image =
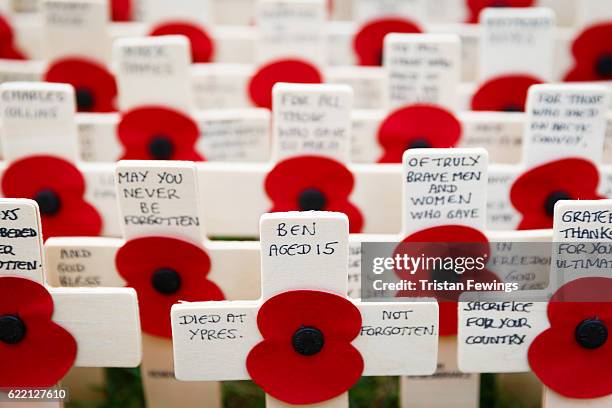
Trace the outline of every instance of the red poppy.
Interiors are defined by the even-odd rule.
[[[534,168],[520,176],[513,184],[510,194],[511,201],[516,210],[520,212],[523,217],[518,229],[523,230],[553,228],[554,206],[558,200],[594,200],[604,198],[597,193],[599,182],[599,173],[597,167],[592,163],[583,159],[569,158],[548,163]]]
[[[117,88],[114,76],[103,66],[95,62],[80,58],[66,58],[54,62],[48,69],[45,75],[45,82],[66,83],[74,86],[77,107],[79,112],[88,112],[103,113],[115,111],[115,101],[117,94]]]
[[[467,0],[467,5],[470,11],[470,16],[468,20],[469,23],[478,23],[480,14],[482,10],[486,8],[499,7],[503,7],[507,8],[514,7],[530,7],[534,5],[534,0]]]
[[[359,233],[363,226],[363,217],[359,209],[349,202],[349,198],[354,186],[354,178],[351,172],[342,164],[332,159],[316,156],[301,156],[288,159],[278,163],[268,175],[265,181],[265,189],[269,197],[273,202],[273,207],[269,212],[308,211],[331,211],[344,213],[348,216],[350,224],[350,233]]]
[[[192,61],[196,63],[206,63],[212,61],[215,49],[214,42],[210,35],[201,27],[192,23],[181,21],[173,21],[171,22],[166,22],[155,27],[150,34],[152,36],[179,35],[183,35],[189,40],[191,47]]]
[[[132,20],[132,0],[111,0],[110,4],[111,8],[111,13],[112,21],[119,22],[127,22]]]
[[[203,157],[195,151],[195,146],[200,134],[198,126],[191,118],[178,111],[163,107],[148,106],[134,109],[123,114],[117,130],[119,138],[125,149],[122,159],[151,160],[173,160],[204,161]]]
[[[322,75],[317,67],[305,61],[289,59],[272,62],[260,68],[251,79],[248,86],[250,98],[253,104],[258,107],[262,107],[272,109],[272,89],[276,83],[282,82],[289,83],[323,83]]]
[[[424,255],[433,259],[460,258],[470,258],[474,259],[482,257],[485,263],[489,259],[490,249],[487,237],[480,231],[469,227],[457,225],[447,225],[419,231],[409,236],[396,248],[394,257],[406,255],[416,258]],[[437,266],[433,265],[429,268],[425,266],[415,271],[396,270],[397,276],[406,281],[419,282],[423,280],[440,282],[459,283],[466,285],[469,280],[481,283],[491,283],[498,280],[497,276],[485,268],[474,265],[470,267],[466,266],[463,273],[459,273],[455,270],[441,269],[433,269]],[[435,297],[439,302],[439,308],[440,336],[452,336],[457,334],[458,326],[458,300],[463,291],[457,290],[438,291],[424,290],[398,292],[397,297]]]
[[[605,23],[592,26],[583,31],[574,42],[572,49],[575,64],[571,71],[566,75],[565,81],[593,81],[612,80],[612,45],[609,39],[612,38],[612,23]]]
[[[253,381],[274,398],[290,404],[312,404],[329,400],[347,391],[359,380],[364,368],[364,362],[361,353],[350,344],[360,333],[362,319],[359,311],[353,303],[341,296],[317,291],[300,290],[280,294],[266,301],[259,310],[257,318],[258,327],[264,339],[251,350],[247,358],[247,369]]]
[[[367,66],[383,66],[384,43],[384,39],[387,34],[394,33],[421,33],[422,31],[420,27],[414,23],[405,19],[399,18],[383,18],[370,21],[361,28],[354,38],[353,45],[358,61],[358,65]]]
[[[15,44],[14,33],[12,28],[9,22],[4,17],[0,16],[0,59],[25,60],[26,57],[21,50],[17,49]]]
[[[385,152],[379,162],[384,163],[401,163],[404,151],[413,148],[444,148],[455,147],[461,137],[462,131],[462,125],[450,111],[433,105],[413,105],[397,110],[389,115],[381,125],[378,131],[378,139]]]
[[[490,111],[521,112],[525,112],[528,91],[531,86],[542,83],[542,81],[534,77],[527,75],[507,75],[494,78],[484,83],[473,96],[471,104],[474,111]]]
[[[224,296],[220,288],[214,283],[207,279],[211,264],[210,258],[203,249],[190,243],[178,239],[162,237],[146,237],[128,241],[119,250],[116,255],[115,261],[118,272],[127,281],[126,286],[134,288],[137,292],[140,306],[140,315],[142,328],[146,333],[156,336],[171,338],[170,312],[172,305],[182,301],[198,301],[223,300]]]
[[[612,360],[612,341],[608,339],[608,332],[612,327],[612,278],[584,278],[573,281],[561,287],[550,300],[547,311],[551,327],[538,335],[529,347],[528,357],[531,368],[544,384],[557,393],[569,398],[589,399],[609,396],[612,392],[612,372],[609,365]]]
[[[37,201],[40,210],[45,238],[61,236],[98,236],[102,229],[102,219],[96,209],[84,200],[85,186],[84,178],[78,169],[68,161],[53,156],[32,156],[13,162],[5,171],[2,180],[2,189],[5,197],[16,198],[28,198]]]
[[[13,277],[0,277],[0,358],[3,368],[0,372],[0,388],[48,388],[54,386],[63,378],[73,365],[77,355],[77,343],[70,333],[52,321],[54,306],[52,297],[42,285],[28,279]]]

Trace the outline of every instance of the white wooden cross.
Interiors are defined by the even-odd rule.
[[[44,77],[46,81],[69,83],[74,86],[78,112],[110,112],[115,111],[116,86],[112,74],[107,66],[110,61],[111,49],[111,38],[108,30],[110,8],[107,0],[43,0],[41,5],[44,58],[48,64]]]
[[[599,247],[609,248],[610,238],[604,232],[609,229],[612,201],[608,200],[588,201],[560,201],[555,206],[550,284],[545,291],[520,291],[507,294],[491,293],[478,294],[465,293],[459,310],[459,366],[463,372],[524,372],[530,370],[529,354],[535,339],[552,326],[547,317],[548,300],[562,285],[574,283],[581,278],[598,277],[610,280],[609,269],[575,267],[588,260],[609,261],[609,255],[592,251]],[[585,373],[589,370],[589,353],[594,353],[611,340],[602,334],[607,333],[600,320],[589,321],[598,328],[587,334],[583,325],[594,316],[584,316],[587,320],[570,323],[577,325],[571,327],[557,339],[558,344],[563,344],[567,351],[560,349],[558,355],[559,366],[553,368],[559,376],[571,375],[570,382],[575,382],[577,387],[587,391],[590,383],[581,376],[574,376],[574,369],[565,368],[564,360],[578,365],[583,360]],[[612,401],[612,394],[582,399],[574,397],[575,390],[565,389],[550,389],[545,386],[543,407],[608,407]],[[581,302],[610,301],[610,292],[603,298],[590,298],[594,292],[584,293],[572,305],[579,310]],[[546,378],[540,377],[544,383],[548,383]]]
[[[9,383],[0,383],[0,388],[46,388],[61,380],[70,367],[135,367],[140,363],[141,355],[140,327],[136,292],[129,288],[52,288],[47,286],[45,276],[45,265],[43,257],[41,223],[37,204],[33,201],[24,199],[0,199],[1,228],[0,287],[11,284],[24,290],[39,292],[53,300],[52,322],[64,329],[75,342],[75,354],[70,361],[49,360],[44,362],[42,355],[35,363],[25,361],[18,367],[12,367],[17,371],[29,371],[31,375],[24,378],[4,377]],[[28,307],[41,307],[31,304],[22,304],[16,299],[17,304],[5,305],[0,312],[0,355],[4,361],[13,361],[15,353],[27,346],[28,342],[32,342],[32,347],[44,347],[45,341],[37,338],[35,325],[45,324],[44,318],[19,314]],[[58,351],[50,349],[42,352],[47,356],[53,356]],[[42,372],[46,382],[50,383],[41,384],[38,379]],[[70,349],[70,344],[59,345],[63,350]],[[23,347],[16,349],[12,346],[22,343]],[[10,366],[4,368],[10,371]]]
[[[377,137],[379,146],[383,151],[378,161],[386,163],[400,163],[403,151],[412,148],[443,147],[453,147],[458,143],[461,136],[461,125],[453,114],[457,104],[457,88],[460,78],[460,57],[461,49],[459,37],[454,35],[432,34],[390,34],[385,37],[384,48],[384,64],[388,77],[388,99],[386,108],[389,112],[378,128]]]
[[[602,171],[606,171],[600,179],[600,191],[605,191],[609,182],[608,174],[609,170],[601,165],[609,97],[609,93],[604,86],[585,84],[547,84],[533,86],[529,91],[524,135],[522,163],[517,166],[496,166],[491,169],[489,189],[488,227],[492,229],[515,229],[522,223],[523,215],[511,203],[511,189],[518,178],[529,171],[567,159],[583,159],[592,163]],[[552,215],[549,208],[550,223],[542,228],[552,227]],[[590,199],[584,195],[573,199]]]
[[[528,83],[547,82],[551,80],[553,72],[555,14],[551,9],[543,8],[490,8],[483,11],[480,16],[482,31],[480,42],[479,71],[478,76],[479,89],[475,93],[472,100],[472,109],[479,110],[523,111],[523,103],[522,98],[512,98],[501,104],[497,101],[490,101],[491,97],[503,99],[505,95],[500,95],[494,88],[496,80],[508,81],[508,86],[504,88],[507,92],[514,87],[524,86],[524,82]]]
[[[258,236],[257,221],[262,213],[269,212],[278,201],[278,197],[267,196],[266,188],[270,186],[269,175],[282,163],[308,155],[318,157],[332,158],[340,169],[349,162],[349,150],[351,91],[347,86],[323,84],[279,84],[274,89],[273,152],[278,164],[259,164],[202,163],[198,165],[202,202],[206,209],[205,220],[209,233],[214,236]],[[394,168],[381,168],[373,165],[355,166],[346,166],[354,176],[355,182],[354,191],[342,199],[353,203],[362,215],[364,220],[363,231],[382,233],[390,233],[398,231],[400,208],[400,174]],[[288,187],[288,196],[285,201],[289,203],[285,210],[299,210],[297,199]],[[339,173],[335,172],[334,178],[329,177],[330,183],[341,183]],[[295,179],[287,186],[300,186],[301,177]],[[305,188],[323,188],[320,180],[316,186],[301,186]],[[297,169],[296,174],[308,169]]]
[[[214,242],[205,240],[205,232],[202,224],[195,165],[191,162],[120,161],[116,171],[117,189],[120,217],[125,239],[91,238],[60,238],[47,240],[45,247],[50,274],[49,280],[55,286],[98,286],[102,285],[123,286],[132,284],[134,276],[129,280],[118,261],[124,248],[143,238],[173,239],[192,244],[201,249],[210,260],[210,271],[202,276],[222,290],[225,299],[238,300],[256,299],[259,294],[259,245],[255,242]],[[208,384],[178,383],[174,377],[170,339],[162,336],[158,330],[152,331],[150,324],[143,324],[143,356],[142,372],[146,399],[149,407],[165,407],[173,401],[178,401],[185,406],[220,406],[221,398],[218,384]],[[187,291],[178,292],[178,296],[189,296],[189,290],[198,290],[200,282],[194,283],[189,271],[180,269],[178,273]],[[151,307],[150,294],[139,300],[148,304],[141,309],[145,311]],[[137,274],[145,276],[155,273],[147,267]],[[178,252],[167,262],[175,262],[184,257]],[[135,287],[141,293],[147,293],[148,285]],[[163,322],[169,316],[169,311],[158,318]],[[153,291],[162,303],[165,296]],[[169,332],[169,322],[167,328],[162,330]],[[134,254],[135,259],[142,255]]]
[[[414,149],[406,152],[404,156],[404,199],[402,235],[407,237],[417,232],[437,227],[452,226],[461,226],[483,231],[485,227],[488,154],[484,149]],[[457,375],[456,335],[450,334],[440,337],[437,377],[401,378],[402,406],[406,407],[437,406],[477,407],[479,402],[479,377],[472,375]],[[434,392],[441,387],[446,391],[442,394]],[[452,333],[452,328],[446,328],[447,333]]]
[[[402,148],[412,146],[455,147],[485,147],[489,151],[491,163],[518,163],[520,159],[522,134],[524,123],[524,115],[493,112],[456,112],[466,104],[464,94],[458,91],[461,74],[461,49],[460,38],[455,34],[433,34],[388,34],[385,41],[385,69],[389,78],[386,85],[378,84],[381,88],[386,87],[384,102],[380,101],[375,110],[357,110],[353,111],[352,162],[369,163],[380,161],[401,163]],[[386,110],[381,110],[384,104]]]
[[[498,281],[516,283],[520,288],[545,287],[548,281],[547,264],[542,253],[542,244],[530,245],[525,243],[546,242],[552,239],[548,231],[513,232],[488,232],[483,229],[486,215],[487,153],[482,149],[423,149],[405,152],[403,172],[403,215],[402,232],[398,235],[356,235],[351,237],[349,272],[349,292],[352,297],[360,297],[364,288],[368,294],[367,282],[362,282],[362,242],[399,242],[412,234],[432,227],[449,226],[465,226],[476,229],[485,234],[490,243],[489,270],[497,275]],[[401,406],[410,407],[454,406],[461,407],[478,405],[479,378],[475,376],[458,372],[457,365],[455,336],[446,335],[440,338],[438,374],[434,377],[402,378]],[[531,266],[529,273],[507,261],[517,254],[525,256],[529,249],[529,255],[542,257],[544,264]],[[433,390],[441,388],[449,391],[441,395]],[[446,162],[450,165],[445,167],[436,165]]]
[[[80,115],[78,119],[82,154],[87,162],[114,162],[122,158],[139,159],[201,159],[217,161],[264,161],[269,159],[269,124],[270,114],[266,109],[194,110],[196,91],[201,87],[207,88],[196,73],[213,65],[191,65],[189,54],[189,43],[184,36],[164,36],[160,37],[139,37],[118,39],[115,43],[113,58],[119,90],[119,106],[122,112],[118,115]],[[190,123],[189,128],[193,134],[184,135],[186,126],[169,120],[153,120],[160,115],[149,111],[151,118],[134,125],[134,113],[144,114],[152,108],[169,110],[182,117],[184,123]]]
[[[115,236],[120,235],[114,188],[112,178],[113,166],[109,164],[79,164],[77,133],[75,121],[75,100],[73,87],[61,84],[26,82],[1,84],[0,91],[3,131],[1,137],[6,162],[2,172],[3,196],[18,194],[17,198],[34,198],[42,192],[49,190],[38,199],[42,201],[47,196],[46,205],[42,207],[43,221],[55,222],[56,235],[73,235],[78,231],[93,231],[96,235]],[[79,205],[79,198],[93,206],[101,221],[102,229],[80,228],[75,205]],[[83,178],[85,191],[79,196],[78,186],[66,185],[67,176],[59,171],[57,163],[64,163],[63,167],[74,168],[78,176]],[[43,171],[41,158],[48,162],[49,158],[55,163],[49,171]],[[62,209],[62,202],[57,205],[54,195],[60,198],[70,196]],[[66,217],[64,222],[59,224],[54,220],[58,217]],[[67,189],[61,193],[53,191],[57,188]],[[12,181],[9,187],[7,173]],[[70,180],[74,184],[74,176]],[[81,232],[76,235],[86,235]]]
[[[192,67],[190,62],[188,41],[182,36],[164,36],[157,37],[117,39],[114,46],[114,56],[120,93],[121,118],[106,120],[106,132],[95,132],[91,137],[97,148],[95,158],[111,162],[121,157],[133,159],[164,159],[236,161],[266,161],[269,157],[269,113],[265,109],[214,111],[194,111],[194,89],[191,79]],[[158,115],[151,109],[162,109],[174,112],[173,116],[181,116],[183,120],[154,120]],[[149,123],[134,124],[134,117],[139,114],[150,116]],[[83,122],[98,129],[100,118],[90,118]],[[108,140],[109,132],[117,132],[117,138]]]
[[[265,214],[261,219],[262,295],[261,300],[246,302],[212,302],[184,303],[173,306],[172,317],[176,378],[188,381],[242,380],[252,378],[255,369],[255,381],[268,392],[267,406],[289,406],[293,403],[308,404],[319,407],[348,407],[347,389],[352,385],[346,378],[325,378],[327,371],[344,362],[359,371],[360,364],[342,352],[329,356],[325,347],[354,347],[361,356],[364,365],[362,375],[387,375],[430,374],[434,372],[437,347],[437,303],[427,301],[365,303],[346,299],[348,255],[348,218],[340,213],[310,212]],[[326,309],[321,308],[312,313],[306,311],[314,305],[294,304],[295,315],[288,313],[284,320],[270,324],[286,325],[286,334],[262,327],[263,312],[280,297],[290,299],[306,290],[306,295],[324,298],[324,302],[343,303],[342,307],[357,308],[361,323],[339,338],[316,322],[326,321]],[[285,353],[286,368],[282,360],[262,366],[272,384],[258,375],[263,372],[253,365],[251,350],[263,340],[261,330],[267,339],[277,338],[269,351]],[[304,383],[291,380],[291,371],[300,368],[288,364],[292,359],[299,360],[308,378]],[[289,375],[292,386],[274,386],[274,382],[283,383],[282,375]],[[338,318],[351,319],[350,314],[339,312]],[[319,358],[327,359],[328,367]],[[356,326],[354,321],[346,326]],[[329,389],[326,381],[333,383]],[[355,370],[349,370],[354,378]]]

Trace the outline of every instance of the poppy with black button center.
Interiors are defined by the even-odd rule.
[[[98,236],[102,230],[102,218],[96,209],[90,204],[84,200],[85,188],[85,181],[80,171],[71,163],[61,158],[49,156],[31,156],[11,163],[5,172],[2,179],[2,190],[5,197],[16,198],[27,198],[35,200],[39,206],[42,220],[43,234],[45,238],[60,236]]]
[[[471,107],[473,111],[519,112],[525,111],[528,91],[531,86],[542,83],[541,80],[530,75],[514,74],[510,74],[493,78],[482,84],[474,94],[471,101]]]
[[[213,282],[207,279],[211,266],[210,258],[204,249],[189,242],[173,238],[163,237],[146,237],[127,241],[116,254],[115,261],[118,272],[126,280],[126,286],[134,288],[138,295],[141,323],[144,332],[151,335],[168,338],[172,338],[171,331],[170,312],[172,305],[181,301],[197,301],[224,300],[224,295],[221,289]]]
[[[432,259],[482,259],[485,265],[482,269],[475,261],[472,267],[465,267],[462,273],[457,273],[456,261],[450,265],[422,263],[418,269],[414,270],[396,269],[395,273],[401,280],[415,282],[418,290],[407,290],[398,292],[395,297],[435,297],[439,303],[439,335],[444,336],[453,336],[457,334],[458,328],[458,300],[463,290],[451,290],[460,286],[448,285],[448,290],[436,290],[430,289],[440,286],[422,287],[420,281],[443,283],[462,283],[465,289],[469,281],[481,283],[490,283],[500,280],[495,274],[486,268],[486,263],[490,255],[490,246],[487,238],[480,230],[460,225],[447,225],[420,230],[406,237],[396,248],[394,252],[394,258],[399,257],[417,258],[424,257]]]
[[[535,338],[529,348],[528,357],[531,368],[545,386],[566,397],[577,399],[593,399],[609,396],[612,392],[612,371],[609,366],[612,359],[612,343],[608,338],[608,331],[612,324],[612,278],[604,277],[586,277],[569,282],[557,290],[548,303],[547,313],[550,326]]]
[[[560,200],[594,200],[604,198],[597,192],[599,184],[599,172],[596,166],[587,160],[575,158],[569,158],[548,163],[534,168],[521,175],[513,184],[510,193],[511,201],[515,209],[521,213],[522,219],[517,229],[525,230],[552,228],[555,204]]]
[[[362,320],[359,309],[346,297],[320,291],[299,290],[281,293],[267,300],[261,307],[257,315],[257,326],[263,338],[247,355],[247,369],[253,381],[274,398],[289,404],[313,404],[329,400],[347,391],[359,380],[364,368],[364,361],[359,351],[351,344],[359,334]]]
[[[354,184],[354,178],[351,172],[341,163],[335,160],[320,156],[299,156],[280,161],[268,174],[265,181],[265,190],[273,205],[269,212],[310,211],[322,210],[345,213],[349,219],[350,232],[355,233],[360,232],[363,226],[363,217],[359,209],[350,202],[349,197],[353,190]]]
[[[76,58],[65,58],[53,62],[46,72],[44,77],[46,82],[63,83],[72,85],[75,90],[75,100],[79,112],[105,113],[116,111],[115,102],[117,95],[117,87],[114,76],[102,65],[92,60],[74,57]]]
[[[612,80],[612,46],[609,39],[612,38],[612,24],[608,22],[591,26],[584,30],[575,40],[572,47],[572,51],[574,58],[574,66],[566,76],[565,80],[570,82],[577,81],[607,81]]]
[[[56,385],[72,367],[75,361],[77,352],[77,343],[70,333],[52,320],[54,312],[54,303],[51,295],[44,286],[29,279],[5,276],[0,278],[0,366],[0,388],[46,388]]]
[[[378,131],[378,140],[383,150],[382,158],[378,159],[380,163],[401,163],[405,150],[420,148],[448,148],[457,146],[462,134],[462,126],[453,113],[439,106],[424,104],[416,104],[401,108],[391,113],[381,124]]]
[[[180,35],[186,37],[190,43],[192,63],[207,63],[212,61],[214,55],[215,47],[212,37],[206,32],[204,28],[200,26],[187,21],[168,21],[154,27],[149,35],[154,36]]]
[[[203,157],[195,150],[197,141],[200,136],[200,131],[196,122],[190,117],[178,111],[168,108],[156,106],[145,106],[123,113],[117,131],[124,148],[123,160],[175,160],[204,161]]]
[[[359,29],[353,40],[353,48],[358,60],[358,65],[365,66],[382,66],[384,53],[384,39],[388,34],[395,33],[421,33],[422,29],[418,25],[413,22],[403,18],[382,18],[371,20]]]
[[[253,104],[257,107],[272,109],[272,91],[275,84],[283,82],[283,83],[318,84],[323,82],[323,76],[317,67],[309,62],[304,60],[294,59],[282,59],[270,62],[260,67],[250,80],[248,86],[249,96]]]

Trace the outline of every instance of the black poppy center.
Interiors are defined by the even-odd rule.
[[[576,328],[575,335],[576,340],[579,345],[587,349],[595,349],[604,345],[608,338],[608,330],[605,324],[600,319],[586,319],[579,324]]]
[[[94,94],[90,89],[86,88],[77,88],[75,92],[77,106],[79,111],[90,111],[93,109],[95,102]]]
[[[295,351],[300,354],[306,356],[311,356],[320,352],[324,345],[324,337],[321,331],[312,327],[302,327],[294,333],[292,340],[292,344]]]
[[[159,160],[170,160],[174,152],[174,144],[168,136],[164,135],[155,135],[150,141],[148,147],[149,152],[152,158]]]
[[[43,215],[52,216],[59,212],[61,205],[61,201],[58,195],[53,190],[49,189],[43,189],[36,193],[33,198],[38,204],[40,211]]]
[[[383,66],[384,64],[384,49],[383,51],[382,47],[378,54],[377,58],[378,62],[378,66]]]
[[[494,0],[490,6],[490,7],[494,7],[498,8],[499,7],[503,8],[505,7],[509,7],[509,4],[507,0],[496,0],[495,2]]]
[[[556,203],[561,200],[571,200],[571,196],[567,193],[563,191],[555,191],[548,195],[545,201],[544,207],[546,214],[552,217],[554,214],[554,208]]]
[[[170,295],[176,293],[180,289],[181,285],[181,278],[179,274],[174,270],[169,268],[162,268],[157,270],[153,273],[151,281],[154,288],[160,293],[166,295]]]
[[[503,112],[522,112],[523,110],[524,109],[520,106],[516,104],[508,104],[503,107]]]
[[[16,344],[22,341],[26,334],[26,327],[22,320],[18,317],[14,315],[4,315],[0,317],[0,340],[6,344]]]
[[[596,69],[597,73],[601,76],[608,77],[612,76],[612,54],[606,54],[599,57],[596,64]]]
[[[423,139],[416,139],[411,141],[408,146],[408,149],[413,149],[430,148],[432,147],[431,143],[426,139],[422,138]]]
[[[303,191],[299,196],[299,206],[302,211],[320,211],[324,209],[326,205],[327,201],[325,195],[319,190],[314,188],[310,188]]]

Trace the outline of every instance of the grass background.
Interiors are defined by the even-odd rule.
[[[140,369],[107,369],[107,378],[106,389],[102,390],[105,399],[98,402],[86,402],[72,401],[67,404],[67,408],[141,408],[145,407],[140,375]],[[364,408],[368,407],[395,408],[399,407],[399,377],[363,377],[357,385],[353,387],[349,393],[351,408]],[[224,408],[265,408],[264,394],[259,387],[249,381],[240,381],[238,382],[223,382],[223,389]],[[499,390],[494,375],[483,374],[481,382],[480,406],[484,408],[537,408],[535,407],[525,407],[517,402],[513,402],[511,397]]]

